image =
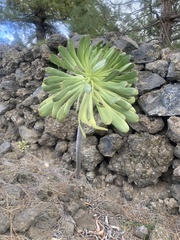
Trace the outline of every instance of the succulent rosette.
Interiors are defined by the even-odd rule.
[[[101,41],[97,45],[93,45],[89,35],[81,38],[79,45],[76,50],[72,41],[68,39],[67,46],[68,47],[58,46],[59,56],[52,54],[50,56],[50,60],[53,64],[57,65],[58,69],[50,67],[46,69],[48,76],[44,80],[42,86],[43,90],[49,93],[49,97],[40,104],[39,112],[40,116],[44,117],[50,115],[59,121],[63,121],[67,116],[74,103],[76,102],[76,109],[78,116],[79,125],[84,136],[83,124],[85,124],[99,130],[108,130],[104,127],[98,126],[94,117],[94,109],[96,107],[102,121],[106,125],[112,124],[122,132],[125,133],[129,131],[129,127],[128,123],[134,123],[138,121],[138,116],[132,104],[135,102],[138,91],[133,85],[137,80],[137,73],[134,69],[134,64],[130,62],[131,56],[107,44],[104,47]]]

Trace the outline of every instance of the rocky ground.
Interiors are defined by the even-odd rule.
[[[178,214],[178,204],[171,195],[168,183],[161,181],[156,185],[140,188],[134,185],[128,183],[124,177],[120,177],[116,180],[116,184],[105,183],[100,177],[98,182],[94,184],[87,180],[83,171],[81,173],[81,178],[78,180],[71,177],[75,167],[65,168],[62,160],[54,151],[47,148],[36,149],[34,145],[27,145],[25,151],[18,142],[12,142],[12,152],[5,154],[0,164],[1,176],[0,189],[1,193],[0,200],[1,211],[0,216],[0,240],[56,240],[65,239],[69,240],[92,239],[117,239],[127,240],[144,239],[157,240],[161,239],[166,240],[179,240],[180,232],[180,220]]]
[[[120,37],[112,33],[104,37],[92,40],[108,42],[120,49],[132,54],[132,59],[139,74],[139,79],[136,85],[139,91],[139,98],[135,105],[140,118],[139,124],[131,125],[131,129],[127,135],[123,135],[110,125],[107,133],[94,131],[94,129],[86,128],[87,137],[84,141],[82,149],[82,165],[81,178],[77,180],[73,178],[75,167],[75,144],[77,128],[77,117],[73,109],[69,117],[61,123],[49,117],[44,119],[39,116],[38,111],[39,104],[48,96],[40,87],[45,75],[45,68],[50,65],[49,54],[53,52],[57,53],[58,44],[66,45],[67,40],[57,34],[53,36],[44,44],[27,49],[26,47],[0,45],[0,240],[120,240],[136,240],[140,239],[155,240],[180,240],[180,114],[180,70],[179,66],[180,52],[162,48],[155,42],[144,44],[140,47],[133,41],[127,37]],[[73,41],[76,45],[82,36],[73,35]],[[96,121],[100,124],[98,117],[95,112]]]

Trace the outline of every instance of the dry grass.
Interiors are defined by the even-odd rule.
[[[40,152],[35,155],[31,153],[27,152],[25,158],[22,158],[18,164],[13,167],[15,167],[14,171],[21,171],[29,169],[36,175],[37,175],[40,183],[43,183],[43,179],[50,177],[50,183],[47,188],[52,192],[52,196],[47,200],[56,203],[61,204],[58,198],[59,194],[66,194],[66,189],[69,184],[73,184],[84,189],[84,201],[89,212],[93,214],[96,227],[96,231],[88,231],[85,229],[79,229],[76,225],[76,230],[75,235],[68,240],[85,240],[83,239],[92,240],[139,240],[134,235],[134,227],[143,225],[147,227],[151,232],[158,222],[163,228],[163,235],[162,240],[180,240],[180,221],[179,216],[171,215],[167,212],[161,209],[157,210],[153,210],[148,208],[143,200],[128,202],[123,199],[120,195],[115,199],[106,194],[108,190],[108,186],[100,189],[95,188],[88,182],[87,182],[84,176],[79,180],[71,180],[69,177],[70,172],[67,170],[63,170],[59,167],[55,168],[54,162],[48,161],[48,158],[45,152]],[[9,214],[10,226],[10,230],[8,234],[0,235],[0,240],[30,240],[24,235],[20,235],[14,231],[12,221],[14,214],[21,209],[37,205],[39,201],[37,194],[30,186],[28,187],[20,183],[19,185],[25,193],[25,197],[18,206],[11,206],[9,203],[9,196],[6,196],[6,205],[3,209]],[[60,234],[58,238],[47,239],[49,240],[66,240],[67,238],[62,228],[57,224],[54,230]],[[114,201],[117,205],[118,211],[113,212],[109,211],[106,205],[111,205]],[[171,238],[172,239],[167,239],[167,236]],[[37,238],[32,240],[38,240]]]
[[[167,214],[169,213],[161,210],[163,209],[157,210],[152,210],[144,206],[143,201],[135,204],[128,202],[119,203],[119,208],[120,214],[115,215],[103,208],[104,203],[107,202],[112,203],[112,199],[109,199],[99,192],[103,190],[96,190],[94,194],[91,194],[91,203],[89,203],[91,210],[96,217],[97,230],[94,233],[90,232],[80,232],[83,237],[86,236],[86,239],[91,239],[104,240],[108,239],[117,240],[136,240],[140,239],[134,236],[134,229],[136,226],[140,226],[144,225],[150,232],[157,226],[162,227],[163,231],[163,236],[161,235],[158,239],[167,240],[180,240],[180,221],[179,216],[175,215]],[[111,221],[119,224],[116,225],[111,225]]]

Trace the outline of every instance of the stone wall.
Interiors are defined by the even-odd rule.
[[[92,40],[96,42],[102,39],[105,43],[110,41],[112,45],[132,55],[132,59],[139,74],[139,80],[136,85],[139,91],[139,97],[136,104],[136,108],[140,118],[139,124],[131,124],[131,129],[129,133],[124,135],[117,131],[114,127],[110,126],[108,133],[96,131],[86,127],[87,137],[84,141],[82,152],[82,169],[87,179],[97,186],[108,183],[117,185],[121,185],[121,181],[122,177],[127,178],[129,184],[133,183],[139,187],[144,187],[158,183],[159,179],[166,181],[171,184],[171,189],[172,195],[180,205],[180,85],[180,51],[176,50],[172,51],[168,48],[164,49],[156,42],[151,42],[138,46],[137,43],[126,37],[119,37],[111,33],[103,37]],[[72,109],[70,116],[61,123],[49,117],[43,119],[38,114],[38,104],[48,96],[40,87],[45,73],[45,68],[50,65],[48,57],[51,52],[57,53],[57,46],[61,44],[66,46],[66,39],[57,35],[53,35],[47,40],[46,44],[39,46],[35,46],[30,49],[14,46],[0,45],[0,154],[2,158],[12,156],[18,151],[13,147],[17,144],[21,150],[27,147],[31,151],[38,151],[38,149],[49,149],[54,152],[59,159],[59,163],[68,169],[74,168],[75,148],[75,143],[77,127],[77,117],[75,111]],[[76,45],[81,37],[75,34],[72,39]]]

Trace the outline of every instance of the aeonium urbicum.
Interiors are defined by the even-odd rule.
[[[134,65],[130,61],[131,56],[124,53],[114,47],[110,47],[107,43],[104,47],[101,42],[93,46],[90,37],[87,36],[82,38],[77,49],[74,46],[72,41],[68,40],[66,48],[61,45],[58,49],[61,57],[53,54],[50,57],[50,61],[67,72],[49,67],[45,70],[49,76],[45,78],[42,85],[43,90],[49,93],[49,97],[40,104],[39,114],[43,117],[50,115],[60,121],[65,119],[74,103],[77,102],[76,109],[78,116],[79,130],[85,138],[86,135],[83,126],[85,124],[99,130],[107,130],[106,127],[97,126],[94,116],[94,107],[96,107],[102,121],[106,125],[112,124],[122,132],[125,133],[129,131],[128,123],[133,123],[138,121],[138,116],[132,105],[135,101],[135,98],[138,93],[137,89],[132,86],[137,80],[137,73],[134,69]]]

